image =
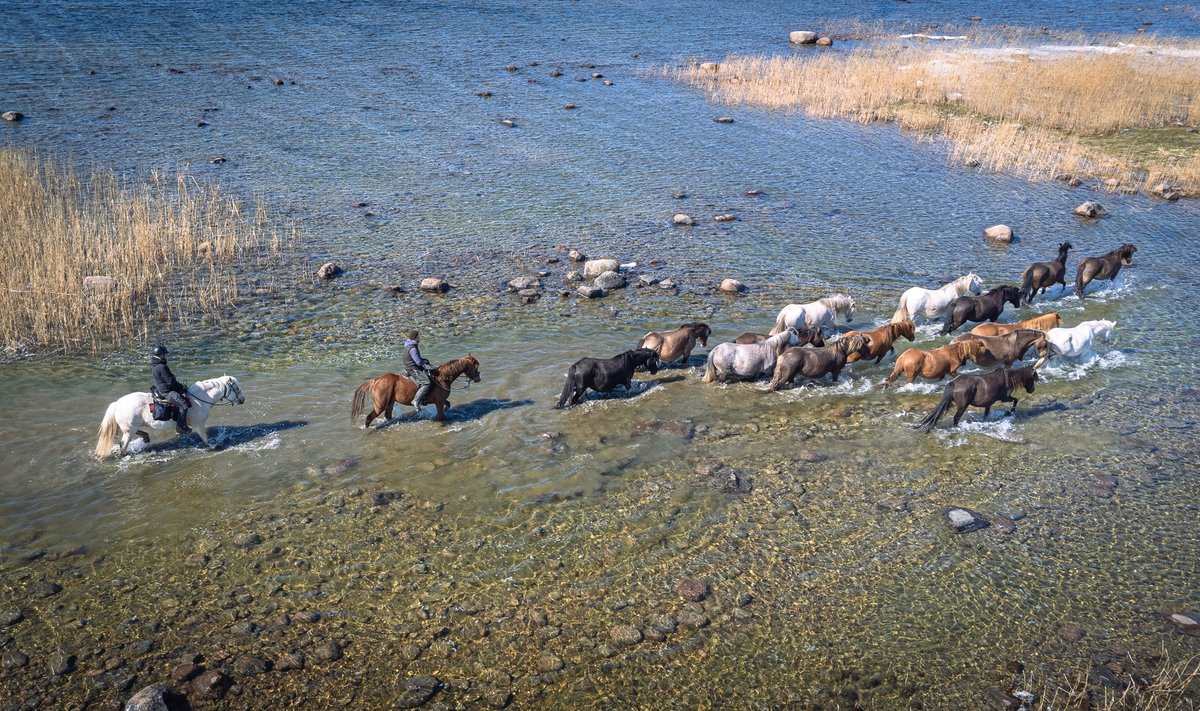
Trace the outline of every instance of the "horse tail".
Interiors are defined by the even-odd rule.
[[[702,382],[709,383],[713,382],[716,374],[716,370],[713,358],[713,355],[716,350],[715,348],[709,352],[707,356],[705,373],[702,378]]]
[[[112,402],[108,407],[100,427],[98,434],[98,439],[94,454],[96,459],[101,460],[107,458],[111,452],[113,441],[116,437],[119,430],[115,415],[116,407],[116,402]]]
[[[566,382],[557,404],[555,405],[555,409],[563,409],[572,398],[575,392],[575,387],[577,376],[577,369],[574,363],[569,369],[566,376]]]
[[[892,322],[898,322],[910,320],[906,296],[902,295],[897,309],[892,319]]]
[[[375,380],[368,380],[359,386],[356,390],[352,398],[350,416],[350,420],[352,425],[356,423],[358,419],[363,413],[367,398],[370,393],[370,388]]]
[[[943,397],[934,410],[927,415],[922,421],[915,426],[915,429],[922,430],[928,433],[932,431],[938,422],[944,415],[949,408],[953,398],[953,381],[945,386]]]
[[[779,334],[787,329],[785,314],[785,310],[781,310],[777,317],[775,325],[767,335],[772,336]]]
[[[1032,302],[1033,293],[1034,289],[1033,284],[1033,265],[1026,268],[1022,274],[1023,283],[1021,287],[1021,300],[1028,305]]]

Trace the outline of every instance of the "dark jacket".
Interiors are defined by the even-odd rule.
[[[426,369],[430,366],[429,362],[421,356],[417,342],[409,339],[404,342],[404,366],[407,374],[411,376],[418,372]]]
[[[161,395],[165,395],[170,392],[186,393],[186,389],[182,383],[178,381],[169,368],[165,360],[159,357],[152,357],[151,359],[154,382],[154,390]]]

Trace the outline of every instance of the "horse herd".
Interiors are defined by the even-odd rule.
[[[1060,315],[1052,312],[1014,324],[995,323],[1008,303],[1018,308],[1057,283],[1065,291],[1065,260],[1071,245],[1063,242],[1054,261],[1030,265],[1022,274],[1023,286],[1002,285],[982,294],[982,278],[970,273],[937,289],[911,288],[904,292],[891,322],[871,331],[848,330],[827,342],[825,329],[835,329],[839,318],[850,324],[855,316],[854,299],[840,293],[805,304],[790,304],[780,311],[769,333],[748,332],[712,348],[707,355],[703,383],[771,377],[767,390],[772,393],[802,378],[817,380],[829,374],[834,383],[845,366],[860,360],[881,363],[901,337],[914,342],[917,318],[942,319],[941,335],[952,333],[967,322],[982,322],[970,332],[956,336],[950,343],[934,349],[909,348],[899,355],[883,384],[886,388],[902,375],[912,384],[917,377],[934,380],[952,376],[937,407],[916,426],[929,432],[954,403],[956,426],[968,406],[983,407],[985,417],[996,402],[1011,402],[1010,415],[1018,403],[1012,393],[1021,387],[1032,394],[1039,367],[1052,356],[1077,357],[1091,352],[1095,338],[1112,338],[1114,321],[1085,321],[1071,328],[1062,328]],[[697,343],[706,347],[713,331],[707,324],[695,322],[670,331],[647,333],[634,348],[607,359],[581,358],[570,367],[556,409],[580,403],[588,391],[609,392],[620,386],[629,389],[636,371],[657,373],[661,364],[686,363]],[[94,455],[107,458],[118,435],[121,455],[134,434],[149,442],[142,425],[164,430],[174,422],[153,420],[149,393],[131,393],[110,404],[101,426]],[[359,385],[351,399],[351,424],[365,415],[366,428],[381,415],[392,420],[396,403],[410,406],[418,385],[399,373],[388,373]],[[245,403],[239,383],[232,375],[194,383],[188,390],[193,403],[187,421],[208,445],[205,423],[213,405]],[[424,403],[436,406],[436,419],[442,422],[455,381],[465,375],[468,384],[480,381],[479,361],[470,354],[431,369],[431,386]],[[1086,286],[1094,280],[1113,280],[1124,266],[1131,266],[1136,246],[1127,243],[1106,254],[1078,262],[1074,293],[1082,300]],[[989,373],[957,375],[959,368],[969,360],[982,367],[1001,366]],[[1032,348],[1039,356],[1035,365],[1013,368]]]

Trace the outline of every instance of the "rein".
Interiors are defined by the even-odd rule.
[[[233,401],[229,400],[229,383],[225,383],[221,397],[213,401],[206,400],[198,395],[189,395],[194,399],[211,406],[218,406],[227,405],[232,406],[236,404]]]
[[[452,387],[455,380],[466,372],[466,367],[464,364],[459,371],[455,373],[444,382],[442,381],[441,377],[430,379],[447,392],[453,392],[456,390],[464,390],[469,389],[473,381],[468,377],[465,385],[457,388]],[[441,370],[453,364],[457,365],[461,361],[452,361],[439,367],[439,376],[442,376]]]

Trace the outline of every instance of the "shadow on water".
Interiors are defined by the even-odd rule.
[[[655,388],[665,384],[687,380],[685,375],[674,375],[653,380],[635,381],[627,388],[623,387],[605,393],[590,391],[581,403],[590,400],[622,400],[635,398]]]
[[[273,423],[240,426],[234,425],[212,426],[208,428],[209,439],[213,450],[222,450],[243,445],[277,433],[304,426],[310,423],[303,420],[283,420]],[[177,440],[172,439],[157,443],[152,443],[140,449],[138,453],[150,453],[197,448],[201,445],[198,435],[190,434]]]
[[[533,399],[514,400],[491,398],[482,398],[463,405],[455,406],[446,412],[446,421],[461,422],[478,420],[493,412],[535,404]]]

